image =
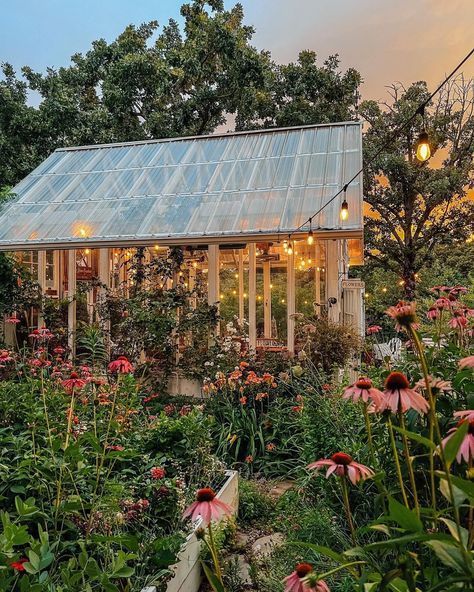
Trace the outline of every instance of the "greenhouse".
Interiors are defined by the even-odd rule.
[[[73,350],[76,327],[76,293],[79,283],[98,279],[88,289],[87,304],[91,320],[103,292],[129,286],[132,280],[128,271],[137,251],[145,261],[166,257],[171,248],[181,247],[183,258],[179,273],[164,280],[164,288],[180,284],[191,292],[197,281],[205,279],[209,304],[223,305],[226,300],[232,300],[232,313],[247,324],[250,348],[294,351],[295,314],[300,303],[319,314],[326,309],[329,319],[363,327],[363,283],[347,280],[349,265],[362,265],[363,211],[362,181],[358,175],[342,193],[341,189],[362,167],[362,133],[359,121],[342,123],[220,134],[205,136],[58,149],[12,190],[13,196],[0,212],[0,250],[14,252],[29,266],[47,297],[69,299],[68,316],[69,342]],[[271,295],[275,277],[285,284],[285,294]],[[284,310],[283,321],[276,322],[271,306]],[[31,314],[31,327],[41,325],[41,313]],[[301,284],[306,286],[305,301],[298,297]],[[340,216],[343,200],[347,202],[346,216]]]

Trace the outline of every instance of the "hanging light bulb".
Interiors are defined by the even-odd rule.
[[[288,240],[285,239],[283,242],[283,248],[286,252],[288,248]]]
[[[312,218],[309,219],[310,228],[308,233],[307,240],[308,245],[312,245],[314,241],[314,238],[312,229],[311,224],[312,226]]]
[[[291,242],[288,243],[287,251],[288,255],[292,255],[293,253],[293,247]]]
[[[426,131],[422,131],[419,135],[416,146],[416,157],[419,161],[424,162],[430,158],[431,154],[431,150],[429,142],[429,138]]]

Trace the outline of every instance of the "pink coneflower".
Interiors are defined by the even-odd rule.
[[[450,289],[449,294],[452,295],[457,296],[461,294],[465,294],[468,292],[468,288],[463,286],[458,285]]]
[[[463,369],[466,368],[474,368],[474,354],[470,356],[466,357],[459,360],[458,364],[459,368]]]
[[[17,324],[21,322],[21,321],[16,315],[16,313],[13,314],[13,315],[5,319],[5,322],[9,324]]]
[[[378,333],[382,331],[382,327],[378,325],[370,325],[372,326],[368,326],[366,330],[367,335],[370,335]]]
[[[470,463],[471,459],[474,459],[474,417],[470,419],[465,418],[460,420],[457,425],[457,426],[450,429],[447,436],[442,441],[443,449],[447,443],[461,425],[468,423],[468,430],[458,450],[456,457],[456,461],[460,464],[464,458],[466,463]],[[472,412],[474,416],[474,412]]]
[[[439,309],[441,310],[445,309],[446,310],[450,309],[452,305],[451,301],[447,298],[445,297],[441,297],[436,300],[434,306]]]
[[[391,372],[386,379],[385,384],[384,396],[380,408],[380,412],[389,409],[394,413],[398,413],[399,409],[403,412],[413,409],[420,413],[427,413],[429,409],[429,405],[426,399],[419,393],[410,386],[407,378],[402,372]]]
[[[453,413],[454,417],[464,419],[470,421],[474,420],[474,410],[460,410]]]
[[[432,390],[436,390],[442,392],[448,392],[452,391],[452,387],[451,382],[429,375],[428,378],[428,383]],[[416,390],[420,388],[426,390],[427,386],[426,387],[426,382],[424,378],[421,378],[415,385]]]
[[[378,405],[381,403],[383,395],[381,391],[373,387],[372,381],[366,377],[359,377],[357,381],[352,385],[346,388],[342,397],[346,399],[352,398],[353,402],[358,402],[361,398],[363,402],[368,403],[372,400]]]
[[[40,368],[41,367],[48,367],[52,364],[49,360],[41,358],[34,358],[29,361],[29,365]]]
[[[448,324],[451,328],[458,329],[462,329],[468,324],[468,320],[467,319],[461,311],[454,311],[453,316],[448,323]]]
[[[308,469],[316,469],[318,470],[324,467],[328,467],[326,474],[326,479],[332,474],[342,477],[343,476],[347,476],[352,483],[355,484],[360,480],[364,480],[374,475],[374,472],[369,468],[353,460],[351,456],[343,452],[334,453],[329,459],[321,459],[308,465]]]
[[[165,475],[166,473],[164,468],[160,467],[153,467],[150,471],[150,473],[152,478],[157,480],[162,479]]]
[[[428,310],[426,314],[427,318],[431,320],[433,320],[440,317],[440,310],[435,306],[431,306]]]
[[[202,519],[202,526],[205,527],[209,525],[213,520],[218,521],[224,516],[232,514],[232,508],[228,505],[218,499],[213,489],[209,488],[198,489],[196,496],[196,501],[191,504],[185,511],[183,514],[183,518],[190,517],[193,522],[200,516]]]
[[[62,381],[62,385],[66,391],[71,392],[74,390],[77,391],[82,389],[87,383],[87,381],[83,379],[75,372],[71,372],[70,377]]]
[[[57,355],[62,355],[66,351],[64,347],[60,346],[56,346],[53,350],[53,354],[54,353]]]
[[[394,306],[390,307],[384,312],[396,321],[395,327],[399,332],[403,329],[409,330],[409,328],[418,329],[419,325],[417,321],[416,312],[416,302],[410,302],[400,301]]]
[[[110,363],[108,367],[109,372],[116,373],[114,372],[121,373],[131,373],[135,370],[133,366],[125,356],[119,356],[116,360]]]
[[[13,361],[14,357],[13,359],[12,353],[7,350],[0,350],[0,363],[7,363]]]
[[[432,286],[434,287],[430,288],[430,291],[435,293],[444,292],[448,292],[452,289],[450,287],[442,285],[438,286]]]
[[[313,569],[312,565],[307,563],[298,563],[293,572],[283,580],[285,584],[285,592],[330,592],[329,588],[324,580],[308,581],[308,576],[312,575]]]
[[[53,338],[54,336],[50,331],[49,329],[44,326],[43,327],[36,329],[35,328],[29,336],[30,337],[34,339],[41,339],[48,340]]]

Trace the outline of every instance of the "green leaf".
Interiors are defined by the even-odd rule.
[[[461,424],[457,429],[449,438],[446,443],[444,447],[444,455],[446,460],[448,464],[451,464],[454,460],[465,437],[469,426],[469,423],[466,421]]]
[[[419,443],[432,450],[436,450],[436,444],[432,441],[418,434],[396,426],[392,426],[394,430],[406,436],[411,440],[413,440]]]
[[[389,513],[390,511],[389,519],[395,521],[398,525],[407,530],[414,532],[421,532],[423,529],[423,525],[421,521],[414,511],[407,508],[402,504],[393,498],[389,498]]]
[[[455,540],[459,542],[458,530],[455,522],[446,518],[439,518],[448,528],[452,536]],[[466,529],[461,526],[460,530],[462,542],[467,548],[468,543],[469,533]]]
[[[461,490],[468,496],[471,501],[474,501],[474,482],[466,480],[460,477],[451,474],[451,480],[454,485]],[[436,475],[442,479],[446,481],[446,474],[440,471],[436,471]]]
[[[324,546],[307,543],[296,541],[290,542],[288,544],[300,546],[311,549],[313,551],[336,561],[340,563],[344,563],[346,561],[343,555],[329,548]]]
[[[209,583],[211,586],[214,592],[226,592],[222,584],[217,577],[205,563],[201,561],[203,570]]]
[[[429,546],[435,553],[442,563],[458,572],[463,571],[465,567],[461,550],[456,546],[450,543],[436,540],[431,540],[424,543]]]
[[[455,506],[459,507],[467,497],[465,493],[460,489],[453,484],[452,485],[452,491],[454,499],[451,499],[451,492],[447,480],[443,479],[440,482],[440,486],[439,488],[443,496]]]

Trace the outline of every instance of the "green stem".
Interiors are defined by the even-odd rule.
[[[373,444],[372,430],[369,416],[368,411],[368,404],[363,402],[363,411],[365,422],[368,441],[369,453],[371,461],[373,468],[376,464],[375,452]]]
[[[344,569],[348,569],[354,576],[355,572],[349,568],[353,566],[362,565],[367,563],[364,561],[355,561],[342,565],[341,565],[328,571],[321,574],[318,574],[318,579],[322,580],[323,579],[327,577]]]
[[[413,465],[410,453],[408,440],[405,434],[402,434],[402,439],[409,477],[412,489],[416,513],[417,513],[418,517],[420,516],[420,509],[415,478],[413,469]],[[404,416],[400,406],[398,413],[399,417],[400,427],[404,430],[406,430],[406,426]]]
[[[387,424],[389,433],[390,441],[392,448],[396,470],[401,492],[405,506],[409,508],[408,500],[407,497],[403,481],[403,478],[396,445],[392,424],[390,416],[387,419]]]
[[[222,585],[223,583],[222,574],[218,557],[217,548],[216,550],[211,521],[208,526],[209,538],[209,548],[210,548],[213,561],[215,569],[216,576]]]
[[[355,546],[356,544],[355,528],[354,525],[350,506],[349,497],[347,483],[345,475],[343,475],[340,479],[343,498],[344,507],[346,512],[348,523],[350,528],[352,541]]]
[[[72,424],[74,412],[75,395],[74,388],[72,389],[71,400],[68,416],[67,429],[64,448],[64,452],[66,453],[69,444],[70,434],[72,428]],[[63,463],[61,464],[60,469],[57,489],[56,502],[56,518],[59,511],[59,506],[60,504],[62,487],[63,471],[65,461],[63,458]]]
[[[429,379],[429,375],[428,366],[422,343],[416,330],[409,326],[409,331],[418,354],[424,378],[430,406],[430,413],[434,427],[435,434],[437,439],[439,455],[442,463],[448,487],[449,495],[452,504],[458,540],[462,551],[464,561],[468,570],[471,570],[471,566],[472,560],[468,551],[463,543],[459,510],[454,500],[454,490],[451,477],[450,466],[446,459],[439,425],[436,415],[436,400],[433,395]]]

